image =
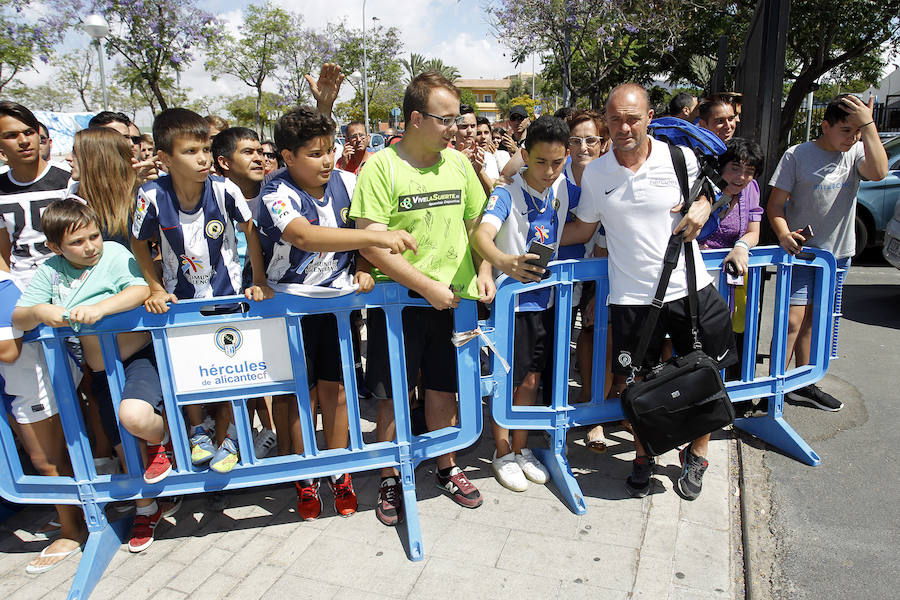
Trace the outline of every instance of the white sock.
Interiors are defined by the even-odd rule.
[[[135,511],[137,515],[147,516],[155,514],[159,509],[156,501],[154,500],[151,505],[143,506],[137,506]]]

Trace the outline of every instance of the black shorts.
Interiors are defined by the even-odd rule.
[[[551,340],[549,340],[549,332],[545,325],[545,320],[548,313],[551,319],[555,313],[551,310],[539,311],[517,312],[515,316],[513,369],[513,386],[519,386],[524,380],[528,373],[542,373],[547,365]]]
[[[449,310],[440,311],[431,307],[410,307],[403,310],[402,326],[405,343],[405,355],[407,374],[407,392],[415,387],[421,369],[425,389],[441,392],[457,393],[456,349],[451,342],[453,330],[453,312]],[[390,370],[391,361],[388,350],[385,313],[381,310],[369,309],[367,321],[367,386],[376,398],[392,398]]]
[[[720,369],[734,364],[738,358],[732,331],[730,310],[726,302],[711,284],[698,291],[698,318],[703,351],[718,363]],[[663,304],[656,327],[651,338],[642,366],[648,368],[658,365],[666,333],[670,336],[676,354],[685,355],[693,349],[688,297]],[[613,373],[629,375],[633,355],[636,349],[643,326],[650,309],[650,305],[610,305]]]
[[[311,388],[315,386],[319,380],[333,382],[342,382],[342,365],[336,318],[334,314],[316,314],[303,317],[301,321],[309,386]]]

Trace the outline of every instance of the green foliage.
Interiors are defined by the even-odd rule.
[[[33,110],[62,111],[70,106],[75,99],[73,95],[67,91],[65,87],[47,83],[37,85],[27,86],[17,83],[6,87],[11,99]]]
[[[57,80],[62,86],[71,90],[77,94],[85,111],[91,111],[92,103],[87,100],[91,97],[94,87],[91,77],[96,65],[96,54],[93,48],[83,48],[64,54],[57,55],[50,63],[57,68]]]
[[[366,75],[370,102],[382,86],[390,86],[401,83],[403,68],[398,57],[402,48],[401,33],[396,27],[377,26],[366,28],[365,36],[368,67]],[[327,35],[336,46],[332,61],[341,65],[343,71],[348,74],[358,71],[362,74],[363,56],[363,33],[361,29],[353,29],[342,22],[327,26]],[[358,93],[362,93],[362,81],[356,82],[349,78],[345,81],[350,83]]]
[[[263,86],[268,78],[274,75],[278,67],[278,58],[296,41],[291,32],[292,21],[288,12],[271,4],[267,3],[261,6],[250,5],[244,14],[244,23],[238,37],[229,34],[221,37],[215,52],[211,54],[205,65],[206,70],[212,73],[213,80],[217,79],[220,73],[232,76],[256,91],[256,117],[253,124],[259,133],[262,129],[262,120],[259,114],[262,109]]]
[[[402,101],[405,85],[399,81],[389,85],[380,86],[369,98],[369,116],[371,122],[390,122],[390,110],[395,107],[402,107]],[[358,91],[352,100],[338,103],[333,111],[344,123],[355,120],[364,121],[364,104],[362,94]]]
[[[528,95],[521,95],[510,98],[509,103],[510,107],[518,105],[522,105],[526,108],[529,118],[534,119],[534,106],[538,103]]]
[[[274,122],[285,110],[283,99],[280,95],[269,92],[263,92],[259,112],[257,112],[257,99],[256,95],[240,96],[233,96],[225,103],[224,108],[233,118],[232,126],[256,127],[258,115],[263,131],[269,130]]]
[[[34,68],[36,58],[44,63],[48,62],[52,52],[53,45],[60,40],[62,32],[48,24],[45,18],[27,21],[22,11],[30,5],[30,0],[0,0],[0,29],[3,33],[0,37],[0,93],[19,74]]]
[[[470,89],[466,88],[460,88],[460,104],[467,104],[475,108],[477,104],[477,97],[474,92]]]

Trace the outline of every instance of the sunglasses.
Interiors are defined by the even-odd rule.
[[[597,136],[593,136],[581,137],[573,136],[569,138],[569,145],[577,147],[580,147],[583,142],[588,146],[591,147],[603,142],[604,138]]]
[[[509,120],[512,121],[521,121],[525,119],[525,116],[518,114],[514,114],[509,116]]]
[[[277,158],[277,154],[274,152],[262,152],[263,156],[267,159],[271,160],[275,160]]]

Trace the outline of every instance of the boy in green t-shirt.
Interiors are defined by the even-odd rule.
[[[455,86],[437,73],[429,72],[414,78],[406,89],[403,106],[407,127],[403,140],[370,158],[362,169],[354,192],[350,212],[358,228],[378,231],[406,229],[418,242],[418,252],[397,254],[370,246],[359,251],[376,269],[376,280],[390,278],[424,297],[432,306],[403,310],[403,330],[406,348],[407,389],[412,391],[421,370],[425,391],[425,416],[430,431],[455,425],[457,418],[456,352],[450,340],[453,328],[452,312],[461,297],[475,299],[491,297],[492,279],[476,283],[476,269],[467,238],[477,225],[487,196],[469,161],[462,153],[448,148],[459,122],[459,93]],[[383,311],[369,311],[367,385],[379,401],[377,416],[377,440],[392,441],[395,430],[385,318]],[[481,506],[482,496],[455,462],[454,452],[437,458],[436,486],[465,508]],[[384,525],[395,526],[402,517],[402,490],[395,468],[383,469],[376,516]]]
[[[42,214],[41,223],[49,248],[56,254],[41,265],[18,301],[12,316],[13,325],[24,332],[42,323],[51,327],[70,327],[77,332],[84,325],[93,325],[105,316],[130,310],[142,305],[149,296],[149,288],[133,255],[119,243],[102,241],[98,215],[82,199],[68,198],[50,204]],[[125,375],[118,415],[122,425],[133,435],[146,443],[144,481],[149,484],[158,483],[171,472],[171,440],[162,415],[163,400],[158,373],[148,331],[118,333],[118,348]],[[152,544],[154,528],[163,515],[163,510],[154,499],[137,500],[136,518],[128,549],[138,552]],[[95,335],[80,336],[86,362],[93,371],[103,371],[104,365],[99,340]]]

